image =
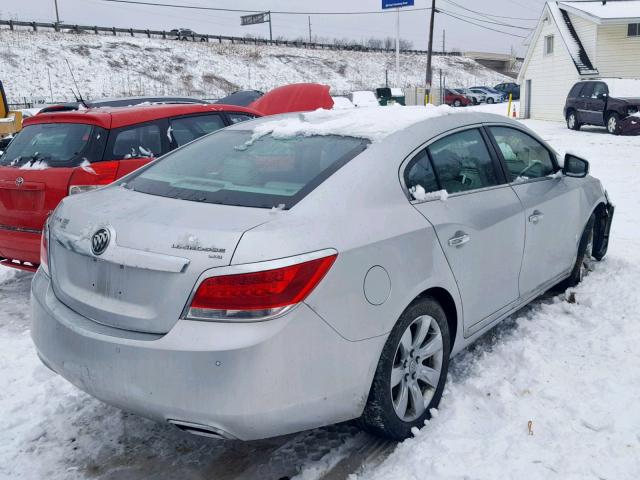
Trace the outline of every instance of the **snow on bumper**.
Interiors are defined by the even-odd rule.
[[[71,311],[55,297],[49,277],[39,270],[32,282],[32,337],[42,361],[79,388],[102,400],[125,410],[159,421],[178,421],[207,426],[227,437],[248,440],[280,435],[355,418],[362,412],[384,338],[353,342],[345,341],[304,303],[282,318],[266,322],[242,324],[200,322],[180,320],[168,334],[160,336],[124,331],[100,325]]]

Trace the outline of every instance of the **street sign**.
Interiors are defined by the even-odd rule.
[[[253,14],[249,15],[241,16],[241,26],[251,25],[263,23],[270,22],[270,12],[262,12],[264,13]]]
[[[414,0],[382,0],[382,9],[398,8],[401,7],[414,6]]]

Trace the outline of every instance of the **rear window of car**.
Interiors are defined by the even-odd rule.
[[[105,145],[107,134],[106,130],[93,125],[74,123],[45,123],[25,126],[9,145],[0,159],[0,165],[27,168],[65,167],[76,167],[85,162],[92,162],[100,159]]]
[[[255,139],[252,131],[222,130],[174,151],[140,172],[127,182],[125,186],[136,191],[166,197],[208,203],[265,208],[291,208],[332,174],[364,150],[370,142],[360,138],[333,135],[321,136],[304,136],[289,138],[278,138],[268,135]]]
[[[175,118],[170,120],[172,134],[174,139],[178,146],[181,146],[205,135],[225,127],[222,117],[218,114],[210,114],[208,115],[200,115],[188,117]]]

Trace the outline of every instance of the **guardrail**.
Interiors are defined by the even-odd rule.
[[[26,27],[38,32],[38,29],[51,29],[57,32],[63,32],[80,34],[85,33],[114,35],[125,34],[133,37],[140,35],[150,38],[174,39],[177,35],[171,31],[97,26],[86,25],[12,20],[0,20],[0,26],[9,27],[10,30],[14,30],[18,27]],[[207,34],[194,33],[188,37],[193,41],[212,42],[251,45],[264,45],[283,46],[312,49],[354,51],[386,53],[392,53],[395,49],[374,48],[358,45],[340,45],[299,41],[275,40]],[[428,51],[422,50],[405,49],[400,53],[409,54],[426,55]],[[461,52],[433,52],[434,55],[445,56],[461,56]]]

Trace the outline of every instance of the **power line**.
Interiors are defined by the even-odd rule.
[[[528,37],[520,35],[493,28],[468,20],[462,18],[450,13],[440,10],[438,11],[445,15],[467,23],[489,30],[511,36],[524,39]]]
[[[445,2],[453,5],[457,7],[482,16],[488,18],[492,19],[497,18],[503,18],[512,20],[533,21],[537,21],[537,18],[523,18],[519,17],[505,16],[493,14],[486,14],[482,12],[471,9],[457,3],[451,0],[444,0]]]
[[[199,10],[228,12],[245,13],[261,13],[266,10],[256,10],[238,9],[214,7],[209,7],[190,5],[186,5],[167,3],[157,3],[138,0],[101,0],[99,1],[127,4],[131,4],[151,6]],[[297,11],[281,11],[271,10],[271,14],[288,15],[358,15],[381,14],[393,13],[388,10],[374,11],[331,12]],[[418,11],[427,11],[431,8],[423,8],[401,9],[401,13],[406,13]]]
[[[474,20],[480,22],[511,28],[529,31],[534,28],[529,27],[525,27],[513,25],[507,23],[501,22],[497,22],[480,18],[470,16],[460,13],[456,12],[452,12],[439,8],[438,11],[439,12],[454,14],[465,18]]]

